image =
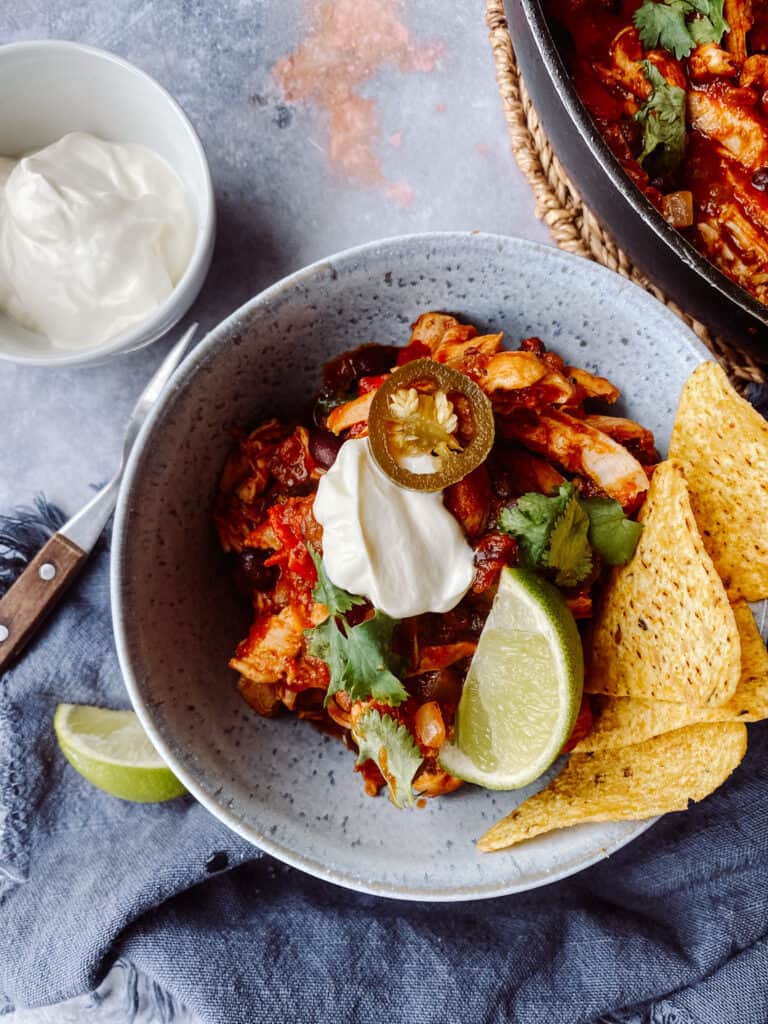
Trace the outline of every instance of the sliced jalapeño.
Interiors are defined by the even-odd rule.
[[[462,479],[485,460],[494,442],[494,418],[490,400],[475,382],[459,371],[430,359],[421,358],[407,363],[394,370],[376,391],[369,411],[368,430],[370,450],[380,469],[396,483],[408,489],[433,492],[441,490]],[[433,468],[432,472],[414,472],[407,464],[412,458],[430,455]]]

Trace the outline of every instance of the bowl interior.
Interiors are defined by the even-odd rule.
[[[206,249],[210,247],[213,213],[208,167],[197,136],[179,106],[160,85],[143,72],[107,52],[67,42],[43,41],[0,46],[0,94],[4,99],[0,121],[0,155],[15,158],[50,144],[71,131],[89,132],[110,141],[140,143],[154,150],[170,164],[186,187],[198,229],[197,243],[185,274],[165,303],[144,323],[98,347],[98,354],[122,348],[127,337],[135,340],[131,347],[153,340],[170,327],[186,309],[176,310],[178,293],[186,292]],[[74,362],[93,355],[92,348],[75,353],[55,348],[45,337],[30,332],[0,313],[0,353],[10,358],[28,362]]]
[[[236,831],[282,859],[332,881],[381,894],[428,899],[457,899],[493,895],[541,884],[581,868],[637,835],[645,823],[615,823],[585,826],[543,836],[512,851],[488,856],[476,853],[473,840],[535,787],[515,793],[493,793],[468,786],[415,812],[399,812],[385,799],[366,798],[350,752],[303,721],[259,719],[240,699],[226,661],[249,625],[249,611],[234,594],[224,557],[218,551],[210,516],[219,474],[229,446],[228,426],[254,424],[267,415],[295,416],[318,385],[321,363],[340,351],[364,342],[405,343],[411,322],[426,309],[450,310],[483,329],[504,331],[510,345],[535,334],[573,363],[607,374],[625,393],[622,409],[653,429],[664,450],[682,382],[706,352],[691,333],[651,296],[591,263],[533,243],[493,236],[448,234],[417,236],[375,244],[310,267],[256,298],[213,332],[186,361],[148,423],[133,453],[121,496],[114,533],[112,595],[118,649],[131,698],[157,745],[196,797]]]

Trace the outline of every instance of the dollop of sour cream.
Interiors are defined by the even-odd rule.
[[[378,609],[397,619],[429,612],[445,612],[456,606],[470,587],[474,574],[473,553],[458,522],[443,504],[441,492],[429,493],[412,491],[397,485],[379,469],[370,453],[367,439],[350,439],[343,444],[333,465],[320,480],[313,508],[315,518],[323,526],[323,562],[332,583],[350,592],[367,597]]]
[[[0,309],[23,326],[48,337],[56,346],[75,349],[98,345],[146,319],[170,294],[189,264],[195,240],[195,221],[184,185],[170,166],[159,155],[142,145],[110,143],[84,132],[76,132],[18,161],[0,157]]]

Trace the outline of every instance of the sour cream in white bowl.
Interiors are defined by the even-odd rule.
[[[0,358],[20,363],[51,366],[92,363],[146,345],[162,336],[185,314],[198,294],[210,264],[215,234],[215,206],[207,160],[195,131],[176,101],[148,75],[112,54],[70,42],[42,41],[0,46],[0,92],[4,98],[0,124],[0,200]]]

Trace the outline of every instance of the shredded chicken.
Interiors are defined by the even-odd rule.
[[[768,89],[768,56],[761,54],[756,54],[747,58],[744,62],[739,79],[739,84],[746,88],[757,87],[762,90]]]
[[[345,729],[351,728],[351,718],[349,708],[342,707],[338,698],[340,694],[334,694],[328,701],[325,707],[326,712],[336,724]]]
[[[456,318],[448,314],[432,311],[421,315],[412,326],[409,344],[419,342],[427,346],[431,353],[435,352],[449,330],[463,327]],[[469,332],[462,340],[474,337],[477,333],[474,327],[467,325]],[[458,340],[454,335],[454,340]]]
[[[655,447],[655,441],[653,433],[646,428],[632,420],[619,417],[592,414],[585,416],[583,422],[607,435],[625,447],[644,462],[657,462],[659,457]]]
[[[463,641],[457,643],[434,646],[428,646],[421,649],[419,659],[413,674],[441,670],[466,658],[471,657],[476,648],[476,642]]]
[[[282,705],[275,685],[271,683],[257,682],[245,675],[241,675],[238,682],[238,691],[248,704],[260,715],[266,717],[272,717]]]
[[[533,422],[511,419],[502,425],[502,434],[520,442],[527,447],[552,459],[568,472],[588,477],[605,493],[619,502],[626,511],[635,509],[648,487],[648,478],[641,464],[620,444],[601,431],[565,413],[552,410],[549,414],[540,416]]]
[[[754,169],[764,166],[768,161],[768,135],[765,121],[757,115],[745,104],[738,88],[723,84],[716,91],[692,90],[687,93],[688,118],[691,126],[718,143],[745,168]]]
[[[235,657],[230,661],[230,667],[239,672],[248,679],[257,683],[275,683],[285,676],[287,662],[295,658],[301,650],[304,642],[304,631],[310,624],[296,607],[288,606],[276,614],[258,619],[254,622],[247,638],[238,646]]]
[[[760,300],[768,304],[768,239],[736,203],[731,203],[720,211],[720,217],[700,221],[697,225],[701,246],[704,252],[726,269],[732,278],[754,293]]]
[[[507,449],[499,453],[499,459],[511,472],[517,493],[535,492],[547,495],[552,494],[566,479],[559,471],[546,460],[521,449]]]
[[[273,419],[264,423],[242,439],[231,451],[224,466],[214,517],[222,547],[226,551],[241,551],[253,529],[263,521],[264,506],[260,499],[266,489],[271,477],[271,459],[278,445],[289,434],[289,429]]]
[[[435,360],[455,368],[462,369],[470,361],[479,356],[492,356],[499,350],[503,336],[502,334],[487,335],[477,337],[473,336],[466,340],[456,340],[452,331],[448,331],[432,354]]]
[[[443,497],[444,504],[460,523],[468,537],[473,538],[482,534],[487,527],[490,513],[490,485],[487,468],[482,464],[466,477],[445,489]]]
[[[705,43],[695,48],[690,55],[688,62],[688,73],[691,80],[695,82],[708,81],[716,77],[735,78],[739,76],[740,66],[732,54],[714,43]]]
[[[432,797],[445,795],[458,789],[462,785],[462,781],[452,776],[437,766],[430,766],[419,771],[413,783],[414,790],[420,794]]]
[[[499,390],[507,391],[527,388],[538,382],[548,374],[548,368],[536,354],[524,351],[504,351],[490,357],[477,367],[481,387],[489,393]]]
[[[328,416],[327,425],[328,429],[335,434],[339,434],[343,431],[359,423],[367,421],[376,388],[334,408]]]
[[[627,114],[631,115],[635,113],[641,103],[648,99],[651,92],[651,87],[641,63],[644,58],[650,60],[666,80],[671,84],[682,88],[686,86],[685,75],[678,62],[667,51],[655,50],[644,54],[637,29],[633,26],[628,26],[620,31],[612,41],[609,52],[611,64],[596,63],[595,71],[606,86],[623,91],[626,100],[625,107]]]
[[[620,394],[619,389],[606,378],[588,372],[582,369],[574,367],[567,367],[566,372],[583,390],[586,396],[590,398],[600,398],[610,403],[614,403],[618,399]]]
[[[728,50],[737,60],[743,60],[747,57],[746,37],[753,24],[752,0],[724,0],[724,14],[729,26],[729,31],[726,36],[726,45]]]

